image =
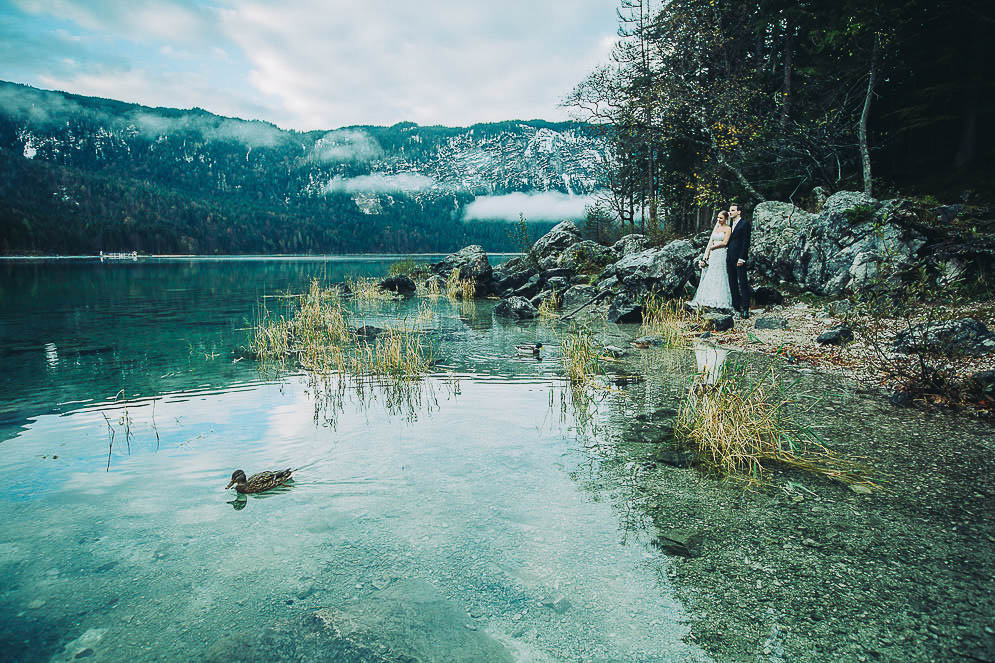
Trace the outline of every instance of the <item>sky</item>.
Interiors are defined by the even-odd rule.
[[[155,106],[204,109],[221,115],[270,121],[285,129],[315,130],[362,124],[389,125],[402,121],[453,126],[513,119],[566,119],[569,111],[557,105],[576,83],[609,56],[617,29],[614,0],[466,0],[396,1],[282,0],[273,2],[218,0],[206,3],[193,0],[0,0],[0,79],[40,87]]]

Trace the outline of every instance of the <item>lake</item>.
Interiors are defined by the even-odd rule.
[[[574,395],[562,378],[555,329],[539,322],[505,323],[492,316],[493,301],[433,303],[429,334],[436,358],[430,375],[403,392],[320,381],[298,371],[265,369],[238,354],[264,301],[278,306],[284,294],[304,291],[312,277],[326,282],[385,274],[394,257],[262,258],[110,260],[0,260],[0,579],[0,651],[4,660],[190,661],[197,660],[470,661],[694,661],[708,658],[687,638],[688,618],[671,585],[668,560],[611,498],[625,478],[593,451],[588,430],[604,413]],[[233,470],[255,471],[300,467],[293,487],[240,501],[224,488]],[[371,305],[354,312],[355,324],[418,316],[419,299]],[[542,359],[514,356],[516,343],[546,343]],[[624,344],[626,333],[610,325],[602,334]]]

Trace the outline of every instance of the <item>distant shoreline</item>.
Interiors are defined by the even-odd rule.
[[[185,259],[208,260],[255,260],[276,259],[280,260],[297,259],[317,260],[324,259],[382,259],[416,257],[444,257],[451,254],[446,252],[430,252],[428,253],[390,253],[386,254],[372,253],[328,254],[147,254],[139,254],[135,260],[129,257],[117,258],[105,258],[104,262],[134,262],[144,259]],[[0,260],[18,261],[23,260],[100,260],[100,255],[20,255],[0,256]],[[514,256],[521,254],[517,252],[488,252],[487,256]]]

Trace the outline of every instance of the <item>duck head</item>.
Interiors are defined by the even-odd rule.
[[[535,349],[538,350],[540,350],[543,346],[544,345],[540,342],[537,342],[535,345]]]
[[[231,488],[233,485],[242,484],[247,482],[247,478],[243,470],[238,470],[234,471],[231,477],[231,481],[229,483],[226,487],[226,490]]]

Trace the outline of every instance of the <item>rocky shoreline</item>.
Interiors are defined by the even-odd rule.
[[[708,327],[724,330],[713,340],[740,349],[775,355],[839,373],[894,391],[881,363],[910,361],[910,347],[875,353],[850,328],[856,314],[848,299],[866,289],[879,287],[884,274],[910,272],[927,263],[938,275],[940,288],[954,288],[965,281],[980,282],[995,275],[995,240],[983,230],[994,227],[995,209],[955,205],[931,207],[905,199],[879,201],[860,193],[843,191],[826,198],[817,214],[775,200],[759,204],[753,213],[753,241],[749,262],[754,291],[752,319],[716,319]],[[694,264],[706,247],[708,232],[656,246],[646,235],[630,234],[607,246],[585,239],[576,225],[566,220],[539,239],[527,253],[492,268],[481,246],[469,246],[431,266],[436,289],[457,270],[460,278],[474,281],[476,295],[502,298],[495,314],[518,320],[535,318],[542,302],[558,301],[561,319],[603,319],[617,323],[641,322],[647,298],[690,300],[699,276]],[[949,370],[965,384],[974,408],[989,411],[995,404],[995,301],[990,294],[984,299],[975,298],[945,315],[964,331],[948,335],[972,351],[960,353]],[[903,330],[896,320],[882,322],[892,344]],[[397,291],[396,282],[384,286]],[[915,399],[916,394],[896,398]]]

